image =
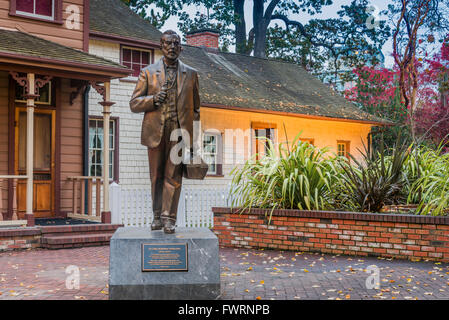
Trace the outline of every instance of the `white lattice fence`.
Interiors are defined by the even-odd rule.
[[[213,227],[213,218],[212,207],[226,206],[230,206],[229,190],[229,186],[201,188],[188,187],[183,185],[178,206],[177,223],[177,227]],[[111,186],[111,201],[112,223],[122,224],[126,226],[135,226],[150,227],[153,218],[152,207],[151,193],[149,188],[139,188],[123,189],[118,185],[114,183]]]

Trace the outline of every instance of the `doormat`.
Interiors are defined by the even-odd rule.
[[[68,218],[36,218],[35,221],[35,225],[41,226],[45,226],[66,225],[72,225],[91,224],[98,224],[98,222],[78,219]]]

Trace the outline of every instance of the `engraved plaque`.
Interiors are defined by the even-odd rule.
[[[149,271],[188,271],[188,264],[187,243],[165,244],[142,244],[142,271],[148,272]]]

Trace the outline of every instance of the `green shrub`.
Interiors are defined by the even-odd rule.
[[[443,145],[440,145],[436,150],[423,146],[417,147],[412,153],[406,170],[407,174],[410,178],[410,182],[407,187],[408,195],[407,202],[410,203],[418,204],[417,211],[420,214],[425,215],[429,214],[434,215],[441,215],[445,214],[445,209],[449,207],[449,154],[442,154]]]
[[[384,205],[417,204],[416,212],[421,214],[444,215],[449,205],[449,154],[442,154],[442,146],[435,150],[425,146],[414,147],[399,143],[399,137],[394,148],[385,151],[382,142],[378,151],[370,153],[364,144],[361,162],[351,155],[351,161],[344,157],[339,157],[329,152],[328,148],[318,148],[299,140],[299,134],[294,140],[292,147],[282,142],[276,150],[270,139],[266,141],[269,147],[266,155],[257,160],[256,155],[245,163],[241,169],[237,167],[231,172],[233,176],[231,190],[232,207],[238,206],[243,210],[255,207],[277,209],[324,210],[339,210],[369,212],[380,212]]]
[[[232,172],[233,176],[231,194],[234,199],[231,206],[238,206],[243,209],[255,207],[275,209],[279,208],[309,210],[328,210],[333,208],[334,203],[332,187],[338,175],[337,158],[328,156],[328,148],[319,149],[308,143],[299,141],[299,134],[293,141],[291,151],[288,144],[282,142],[276,150],[272,143],[268,139],[269,148],[267,154],[259,160],[255,159],[256,155],[245,163],[242,168],[235,168]]]
[[[345,203],[344,209],[365,212],[379,212],[384,205],[396,204],[406,200],[402,195],[404,180],[402,170],[405,162],[409,154],[405,145],[399,145],[399,138],[391,153],[391,155],[387,156],[382,142],[378,152],[369,153],[364,143],[364,151],[361,151],[363,161],[359,161],[351,155],[352,163],[338,162],[344,173],[338,181],[336,196],[346,200],[340,203]]]

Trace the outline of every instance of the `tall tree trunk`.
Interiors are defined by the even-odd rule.
[[[255,35],[254,54],[255,57],[265,58],[266,39],[266,35],[267,29],[265,26],[264,13],[264,0],[254,0],[253,13],[253,27],[255,31]]]
[[[413,140],[415,143],[416,141],[416,127],[415,118],[416,104],[418,89],[418,72],[416,68],[415,60],[415,56],[412,64],[411,68],[412,88],[410,98],[410,123]]]
[[[267,39],[266,31],[266,27],[265,29],[265,33],[263,30],[258,32],[256,31],[255,41],[254,50],[254,55],[255,57],[264,58],[266,57],[266,37]]]
[[[244,14],[244,6],[245,0],[234,0],[233,3],[234,7],[235,21],[235,28],[236,50],[237,53],[246,53],[247,51],[246,25]]]

